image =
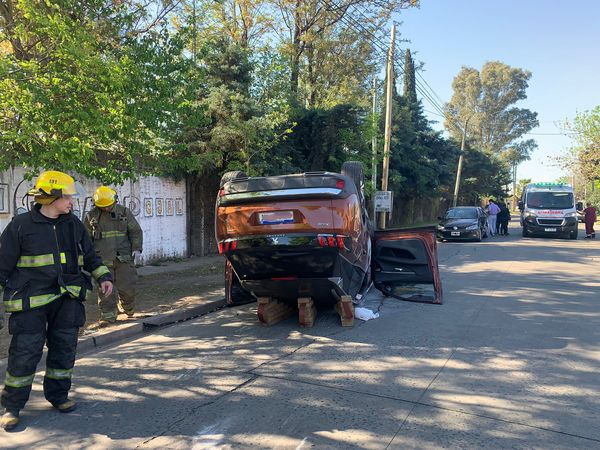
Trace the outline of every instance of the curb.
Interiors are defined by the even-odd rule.
[[[191,319],[199,316],[204,315],[222,308],[227,305],[225,298],[222,298],[218,300],[212,300],[202,304],[181,310],[174,310],[161,314],[142,319],[141,323],[145,329],[163,326]]]
[[[175,323],[189,320],[218,310],[226,306],[226,302],[225,298],[219,297],[216,299],[210,299],[202,304],[189,307],[178,310],[174,310],[141,319],[135,322],[126,323],[79,338],[77,349],[77,355],[86,352],[141,334],[146,330],[151,330],[163,326],[170,325]],[[7,357],[0,359],[0,374],[5,373],[7,362]],[[43,357],[40,363],[45,361],[46,348]],[[42,365],[38,364],[38,371]]]

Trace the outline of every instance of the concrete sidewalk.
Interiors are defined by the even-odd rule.
[[[104,346],[135,337],[158,327],[180,322],[212,312],[226,306],[223,287],[200,293],[192,298],[188,297],[185,305],[169,311],[157,313],[145,312],[142,308],[139,312],[140,318],[132,320],[123,321],[107,328],[86,329],[80,337],[78,344],[78,355],[91,352],[98,347]],[[140,277],[147,277],[160,274],[182,272],[196,268],[221,266],[225,263],[223,257],[218,255],[210,255],[210,256],[186,258],[178,261],[166,261],[151,265],[138,267],[138,273]],[[6,358],[1,358],[0,363],[0,373],[4,372],[6,365]],[[2,333],[7,335],[8,317],[6,315],[5,328]],[[43,361],[38,366],[39,370],[43,368]]]
[[[142,266],[137,268],[139,276],[148,276],[165,273],[169,273],[188,270],[197,267],[216,265],[224,265],[224,258],[219,255],[210,255],[199,257],[195,256],[174,261],[165,261],[154,264]]]

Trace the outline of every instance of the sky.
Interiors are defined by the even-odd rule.
[[[480,70],[485,62],[495,60],[532,72],[526,99],[515,105],[537,112],[540,124],[525,139],[534,138],[539,145],[530,160],[521,164],[517,172],[517,179],[530,178],[534,181],[554,181],[561,176],[570,174],[553,163],[552,158],[566,153],[574,141],[562,134],[561,122],[573,119],[578,112],[589,110],[600,104],[600,0],[586,0],[568,2],[553,0],[421,0],[420,9],[411,8],[394,17],[399,24],[399,38],[411,41],[400,43],[401,48],[409,48],[415,60],[424,63],[422,76],[442,101],[448,102],[452,95],[452,81],[463,65]],[[433,128],[442,129],[443,118],[430,113],[436,111],[426,99],[422,99],[429,118],[440,122]]]

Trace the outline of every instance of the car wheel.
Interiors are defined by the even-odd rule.
[[[247,174],[243,171],[231,171],[224,173],[222,177],[221,176],[220,187],[221,188],[228,182],[234,180],[238,178],[247,178]]]
[[[484,238],[488,238],[487,227],[485,227],[482,231],[482,237]]]
[[[359,197],[362,202],[364,198],[364,171],[362,163],[358,161],[347,161],[342,164],[341,174],[349,177],[353,180],[359,193]]]
[[[523,237],[527,237],[528,236],[527,227],[524,225],[523,224],[522,231],[522,235]]]
[[[383,285],[381,290],[384,296],[387,297],[391,297],[393,293],[393,287],[390,285],[384,284],[386,285]]]
[[[578,231],[577,229],[575,230],[571,232],[570,231],[570,236],[569,236],[571,240],[577,240],[578,236]]]
[[[482,234],[481,230],[478,230],[478,233],[476,238],[475,239],[476,242],[481,242],[482,240]]]

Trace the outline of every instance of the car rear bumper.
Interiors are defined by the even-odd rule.
[[[479,230],[467,230],[461,229],[463,230],[437,230],[437,238],[447,240],[472,240],[477,239],[479,234]],[[458,235],[455,234],[458,233]]]

